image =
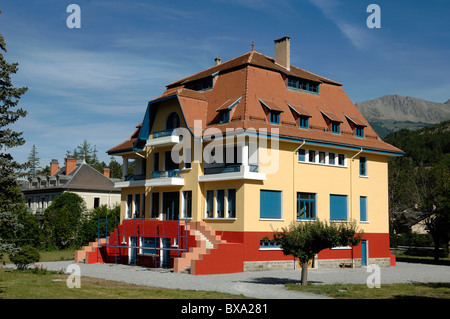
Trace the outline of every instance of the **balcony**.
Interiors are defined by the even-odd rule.
[[[147,141],[146,146],[153,147],[169,146],[174,145],[180,142],[180,136],[172,134],[174,133],[174,129],[170,129],[168,130],[160,131],[152,133],[152,138]]]
[[[130,175],[126,176],[125,180],[120,182],[115,182],[115,188],[138,187],[144,187],[167,186],[184,186],[184,180],[181,176],[181,171],[177,169],[176,170],[158,171],[152,172],[152,178],[147,180],[145,174],[135,175]]]
[[[204,175],[198,176],[198,182],[222,181],[229,180],[238,180],[242,179],[247,180],[259,180],[261,181],[266,180],[266,173],[259,173],[259,169],[258,165],[251,164],[245,165],[237,165],[231,165],[216,167],[208,167],[204,169]]]

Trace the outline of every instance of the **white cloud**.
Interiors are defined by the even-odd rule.
[[[336,0],[309,0],[309,2],[318,8],[326,18],[333,22],[338,28],[345,37],[358,49],[365,49],[368,45],[374,41],[373,37],[367,32],[367,27],[363,18],[359,23],[354,23],[344,20],[342,12],[343,7],[341,2]],[[365,12],[361,12],[362,18]]]

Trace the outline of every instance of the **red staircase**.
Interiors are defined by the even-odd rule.
[[[175,229],[175,223],[165,225],[166,229],[170,229],[171,234],[177,231],[185,235],[183,245],[188,245],[189,251],[183,251],[180,258],[172,254],[174,272],[186,272],[197,275],[243,272],[243,244],[239,243],[229,243],[224,240],[204,222],[201,222],[178,223]],[[120,263],[128,263],[128,245],[131,244],[124,239],[131,236],[156,237],[161,235],[161,229],[156,228],[162,225],[155,225],[153,221],[144,221],[134,222],[129,221],[120,225],[110,234],[108,238],[99,239],[91,243],[75,253],[75,262],[84,262],[90,264],[99,262]]]

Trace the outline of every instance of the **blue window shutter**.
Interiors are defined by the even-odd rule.
[[[298,152],[298,161],[300,161],[304,162],[305,160],[305,150],[303,149],[299,149]]]
[[[347,220],[347,196],[345,195],[330,195],[330,220]]]
[[[282,191],[276,191],[260,190],[260,218],[281,219],[282,215],[281,211],[281,207]]]
[[[368,220],[367,213],[367,197],[365,196],[361,196],[360,199],[360,221],[366,221]]]

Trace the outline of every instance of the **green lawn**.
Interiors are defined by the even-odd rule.
[[[286,284],[286,288],[305,292],[328,295],[334,298],[343,299],[411,299],[415,298],[432,299],[450,299],[450,283],[415,283],[411,284],[393,284],[383,285],[379,288],[369,288],[364,284],[344,284],[322,285],[314,285],[310,284],[306,286],[301,286],[297,284]]]
[[[68,288],[66,282],[68,275],[58,274],[54,272],[46,271],[42,271],[39,275],[30,270],[21,271],[10,269],[0,267],[0,299],[247,299],[243,296],[216,292],[159,288],[142,286],[86,277],[81,278],[81,288]]]

